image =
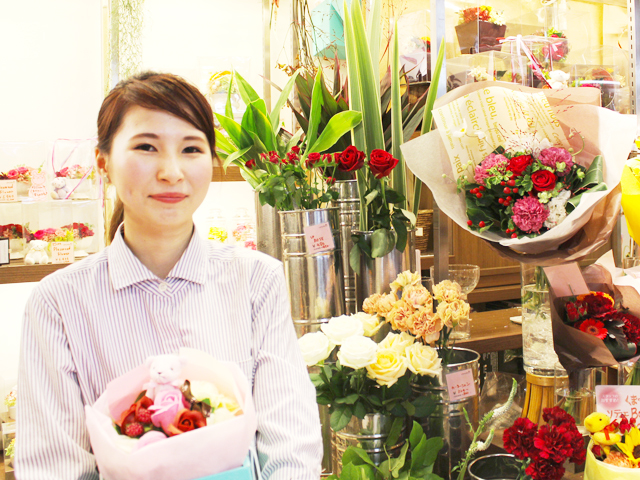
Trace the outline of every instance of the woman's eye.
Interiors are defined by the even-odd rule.
[[[183,152],[188,154],[197,153],[202,153],[202,151],[199,147],[191,146],[190,147],[186,147],[183,151]]]
[[[133,148],[137,150],[147,151],[149,152],[156,151],[155,147],[149,144],[141,144]]]

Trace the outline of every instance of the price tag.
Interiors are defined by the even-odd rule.
[[[0,202],[6,202],[17,201],[17,180],[0,180]]]
[[[317,225],[309,226],[304,227],[305,240],[307,248],[307,252],[312,254],[334,249],[335,247],[333,236],[329,223],[325,222]]]
[[[640,386],[629,386],[625,385],[619,386],[600,385],[602,386],[596,386],[596,411],[607,414],[612,420],[618,419],[624,414],[627,418],[636,417],[640,414]]]
[[[74,263],[74,242],[51,242],[52,264]]]
[[[476,387],[472,370],[470,369],[466,369],[447,374],[446,379],[447,387],[450,401],[456,401],[476,395]]]
[[[10,260],[9,253],[9,239],[4,237],[0,237],[0,265],[4,265],[9,264]]]

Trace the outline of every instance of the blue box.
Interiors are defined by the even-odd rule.
[[[249,454],[245,459],[242,466],[237,468],[209,476],[201,478],[197,480],[254,480],[253,469],[250,456]]]

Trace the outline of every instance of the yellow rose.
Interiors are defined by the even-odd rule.
[[[413,336],[405,332],[399,334],[393,333],[389,333],[378,345],[378,350],[386,350],[388,349],[397,351],[400,354],[404,354],[407,347],[414,343],[415,339]]]
[[[421,337],[428,343],[434,342],[439,338],[443,325],[442,320],[432,312],[431,308],[424,307],[416,311],[409,320],[413,325],[411,332],[413,334],[417,337]]]
[[[440,302],[444,301],[447,302],[451,302],[457,300],[461,298],[462,292],[460,285],[458,283],[448,280],[444,280],[439,283],[433,287],[433,293],[435,298]]]
[[[364,336],[371,337],[377,333],[384,323],[380,321],[379,317],[374,314],[370,314],[363,312],[359,312],[351,316],[361,321],[363,326],[364,332]]]
[[[408,367],[414,374],[423,375],[437,376],[442,372],[441,360],[438,356],[436,349],[430,347],[417,342],[406,348],[405,355],[407,359]]]
[[[394,293],[391,293],[386,295],[380,296],[377,301],[375,306],[375,310],[377,313],[379,315],[386,318],[387,314],[391,311],[398,299]]]
[[[362,309],[365,313],[370,314],[377,314],[376,307],[378,300],[382,295],[378,293],[375,293],[370,296],[364,300]]]
[[[401,300],[396,303],[386,317],[387,322],[389,322],[394,330],[406,331],[410,328],[406,321],[414,312],[415,310],[411,304],[404,300]]]
[[[379,384],[385,386],[391,386],[397,382],[397,380],[405,374],[408,367],[406,358],[403,354],[394,349],[379,349],[377,353],[376,362],[371,364],[366,367],[369,377],[373,379]]]
[[[428,290],[422,285],[414,285],[404,288],[402,294],[402,300],[405,300],[415,308],[432,306],[433,302],[432,298]]]
[[[464,324],[469,319],[470,307],[467,302],[460,300],[456,300],[449,302],[443,301],[438,304],[436,312],[436,316],[448,327],[451,328],[455,327],[460,323]]]
[[[396,279],[390,285],[391,289],[394,293],[401,289],[403,289],[408,286],[420,285],[421,281],[420,272],[415,272],[413,273],[408,270],[399,274]]]

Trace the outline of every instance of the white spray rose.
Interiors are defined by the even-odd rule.
[[[384,323],[380,321],[379,317],[377,315],[373,315],[363,312],[359,312],[351,316],[361,321],[364,331],[364,335],[367,337],[371,337],[377,333]]]
[[[326,323],[322,325],[321,329],[331,342],[335,345],[341,345],[346,338],[356,335],[361,336],[364,334],[364,329],[362,323],[359,319],[349,316],[344,315],[332,318]]]
[[[316,332],[306,334],[298,340],[298,343],[302,353],[303,358],[307,366],[311,366],[316,365],[327,358],[331,353],[334,347],[334,346],[323,332]]]
[[[426,345],[417,342],[406,348],[405,353],[408,363],[408,367],[414,374],[423,375],[437,376],[442,372],[441,360],[438,356],[436,349],[430,347]]]
[[[337,355],[338,359],[343,366],[351,367],[356,370],[368,366],[376,361],[377,345],[374,341],[369,338],[362,336],[353,336],[346,339],[341,346]]]
[[[197,401],[202,401],[205,399],[213,399],[217,397],[219,393],[217,387],[210,382],[204,381],[191,381],[190,384],[190,389],[192,394]]]
[[[389,333],[382,342],[378,345],[378,349],[381,350],[390,349],[396,351],[403,356],[407,347],[414,343],[415,337],[405,332],[399,334],[393,333]]]
[[[571,192],[568,190],[562,190],[558,195],[549,201],[546,207],[550,213],[544,223],[544,227],[548,228],[552,228],[563,222],[567,215],[566,205],[571,197]]]

